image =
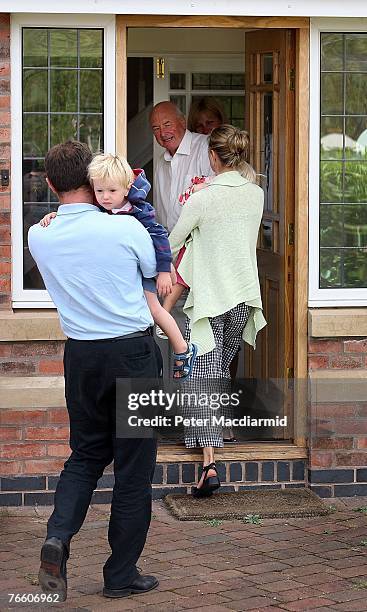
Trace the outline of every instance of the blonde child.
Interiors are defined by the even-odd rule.
[[[143,170],[132,170],[125,157],[109,154],[100,154],[95,156],[88,168],[88,174],[98,205],[111,214],[128,214],[133,216],[144,225],[152,239],[156,254],[158,276],[156,280],[143,277],[143,289],[150,311],[155,322],[168,336],[174,352],[173,378],[184,379],[190,375],[197,352],[197,347],[185,341],[174,319],[167,310],[162,307],[157,296],[157,291],[161,297],[167,297],[172,291],[171,269],[172,257],[166,230],[155,221],[155,210],[145,199],[150,189],[150,185],[146,178]],[[47,226],[57,213],[50,213],[41,220],[41,225]]]

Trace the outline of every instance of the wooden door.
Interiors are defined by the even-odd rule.
[[[246,128],[249,132],[251,144],[251,163],[259,175],[259,182],[265,193],[264,213],[260,230],[257,254],[264,312],[268,325],[259,333],[256,351],[246,348],[245,375],[262,379],[282,379],[293,376],[293,347],[294,235],[294,118],[295,48],[294,35],[291,30],[258,30],[246,33]]]

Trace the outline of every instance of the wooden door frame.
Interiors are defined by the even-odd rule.
[[[202,16],[116,15],[116,151],[126,155],[127,119],[126,109],[127,91],[127,76],[126,72],[127,54],[127,28],[150,28],[187,28],[191,27],[222,28],[294,29],[296,37],[295,107],[295,200],[294,325],[294,378],[301,381],[307,381],[307,333],[308,257],[308,189],[309,163],[308,154],[309,132],[309,49],[310,19],[302,17],[250,17]],[[306,452],[307,395],[305,384],[301,384],[294,404],[299,408],[294,416],[295,424],[295,436],[293,444],[274,444],[274,448],[269,448],[269,444],[247,445],[230,450],[224,449],[218,452],[218,459],[229,460],[236,454],[236,459],[297,458],[305,458]],[[159,452],[159,461],[181,461],[196,460],[197,453],[191,453],[187,450],[167,447]]]

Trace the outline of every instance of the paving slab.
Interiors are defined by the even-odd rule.
[[[146,594],[113,601],[102,597],[102,566],[109,553],[107,538],[109,506],[92,505],[83,528],[73,540],[68,565],[69,588],[67,602],[55,605],[35,603],[41,593],[37,579],[40,549],[45,533],[46,523],[51,511],[50,507],[7,508],[0,512],[0,610],[57,610],[73,612],[108,612],[138,610],[150,612],[208,611],[212,612],[249,611],[255,612],[342,611],[354,610],[367,612],[367,512],[367,498],[327,500],[336,509],[330,517],[291,519],[265,519],[259,524],[248,524],[239,520],[179,522],[169,514],[162,500],[154,502],[152,522],[146,547],[139,563],[142,572],[157,575],[160,581],[158,589]]]

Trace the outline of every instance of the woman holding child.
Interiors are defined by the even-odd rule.
[[[249,146],[249,139],[247,133],[229,125],[224,125],[213,130],[209,138],[209,154],[211,166],[216,175],[208,184],[202,183],[198,192],[191,195],[183,207],[181,215],[169,238],[174,257],[186,246],[178,268],[179,275],[189,287],[189,294],[183,310],[187,316],[186,338],[198,347],[198,355],[189,381],[228,380],[230,376],[229,366],[243,339],[255,348],[256,333],[266,325],[262,312],[262,307],[256,257],[256,245],[263,208],[263,191],[256,183],[255,171],[247,162]],[[220,427],[191,428],[185,438],[186,447],[203,447],[203,472],[197,487],[193,487],[193,495],[197,497],[209,496],[220,484],[214,460],[214,448],[224,446]]]

